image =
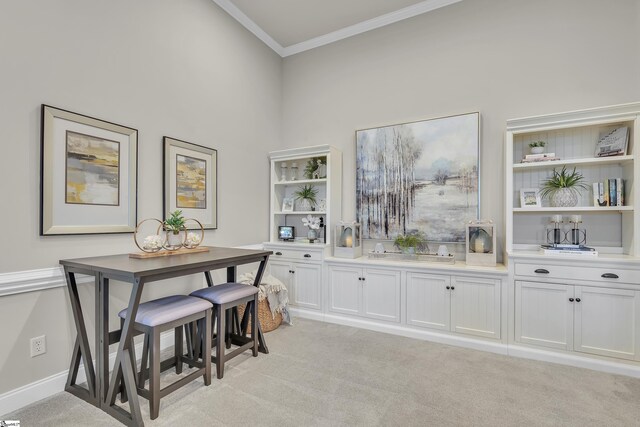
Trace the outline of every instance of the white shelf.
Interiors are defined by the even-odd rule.
[[[316,215],[325,215],[328,213],[325,211],[294,211],[292,212],[274,212],[275,215],[309,215],[307,214]]]
[[[615,212],[632,211],[634,210],[633,206],[622,206],[600,207],[546,207],[524,208],[513,208],[513,213],[521,213],[564,212]]]
[[[523,163],[513,163],[513,169],[528,169],[551,168],[558,166],[578,166],[582,165],[587,166],[593,165],[616,164],[632,163],[635,158],[631,155],[626,155],[622,156],[618,156],[570,159],[562,160],[557,160]]]
[[[283,181],[275,182],[274,185],[279,186],[297,185],[300,184],[323,184],[327,182],[327,178],[323,178],[319,179],[304,179],[289,181]]]

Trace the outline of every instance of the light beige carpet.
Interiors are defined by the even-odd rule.
[[[572,426],[640,426],[640,380],[582,369],[503,356],[348,327],[295,318],[295,327],[282,326],[266,336],[271,354],[252,358],[249,354],[240,356],[228,363],[223,381],[214,379],[211,386],[205,387],[200,379],[161,400],[160,418],[149,421],[147,400],[140,398],[146,426],[214,426],[218,425],[311,426]],[[21,420],[23,426],[87,426],[118,425],[116,421],[99,410],[67,393],[63,392],[0,418]],[[174,374],[166,372],[162,379],[169,380]]]

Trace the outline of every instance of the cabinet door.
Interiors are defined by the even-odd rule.
[[[275,261],[269,260],[268,265],[270,270],[270,274],[282,282],[286,287],[288,291],[289,300],[291,304],[295,304],[295,290],[293,285],[292,287],[292,267],[291,263],[287,262],[279,261]]]
[[[444,276],[409,272],[407,275],[407,291],[406,296],[407,318],[407,323],[412,325],[441,330],[450,331],[450,290],[446,289],[450,286],[450,276]]]
[[[633,360],[637,358],[638,310],[639,300],[637,291],[605,288],[576,286],[575,297],[575,350],[582,352]]]
[[[321,265],[315,264],[294,263],[293,268],[294,297],[292,301],[295,305],[306,308],[321,309]]]
[[[330,289],[330,299],[329,310],[335,312],[356,315],[360,312],[359,308],[360,306],[359,302],[361,297],[361,285],[362,281],[358,280],[362,275],[362,270],[358,268],[354,268],[338,266],[330,266],[328,270]]]
[[[574,297],[574,286],[523,281],[515,281],[515,288],[515,339],[519,342],[553,348],[569,350],[573,349],[573,303],[569,299]]]
[[[396,322],[400,321],[400,271],[366,269],[363,276],[365,279],[362,283],[362,314],[368,317],[381,320]]]
[[[500,295],[501,289],[499,280],[491,279],[453,277],[451,281],[451,330],[455,332],[490,338],[500,339],[500,321],[501,299]]]

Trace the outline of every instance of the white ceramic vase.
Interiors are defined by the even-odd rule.
[[[530,150],[531,154],[540,154],[544,153],[545,149],[544,147],[530,147]]]

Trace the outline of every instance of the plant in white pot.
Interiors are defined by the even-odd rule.
[[[580,189],[587,190],[588,186],[584,182],[584,176],[574,168],[572,172],[569,172],[564,165],[562,169],[559,173],[555,168],[553,171],[552,176],[543,182],[543,187],[540,193],[542,197],[549,197],[552,207],[572,207],[577,205]]]
[[[295,200],[300,202],[300,206],[301,210],[309,210],[314,211],[317,203],[317,199],[318,191],[312,184],[308,184],[298,188],[298,190],[293,193]]]
[[[531,154],[540,154],[544,153],[545,149],[544,148],[546,144],[544,141],[537,141],[529,143],[529,149],[530,147]]]
[[[181,248],[185,242],[186,232],[185,219],[182,215],[182,210],[177,210],[173,212],[170,212],[170,216],[164,221],[163,225],[167,236],[165,249],[169,250],[176,250]]]

